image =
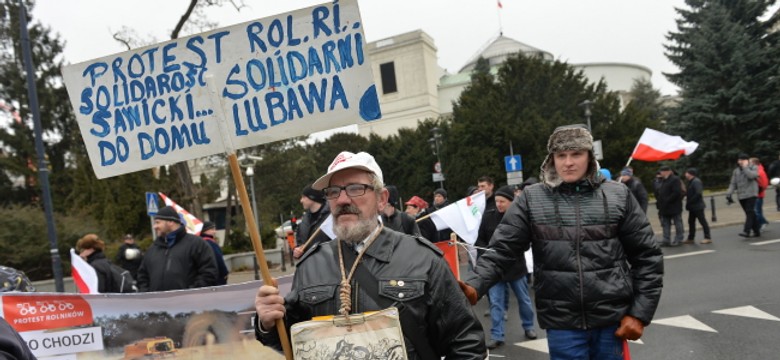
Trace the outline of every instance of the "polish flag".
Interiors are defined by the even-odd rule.
[[[98,278],[95,269],[77,254],[73,248],[70,249],[71,263],[72,277],[79,293],[90,294],[98,294]]]
[[[699,144],[693,141],[685,141],[679,136],[672,136],[646,127],[631,156],[631,159],[651,162],[655,162],[663,160],[675,160],[684,155],[689,155],[695,151]]]
[[[438,230],[450,229],[468,243],[472,245],[476,242],[479,228],[484,210],[486,201],[484,191],[467,197],[434,212],[430,216],[435,225]]]
[[[174,208],[179,215],[183,222],[186,228],[187,233],[199,235],[201,230],[203,226],[203,222],[190,213],[175,202],[162,193],[161,192],[157,194],[159,194],[163,200],[166,206],[170,206]]]

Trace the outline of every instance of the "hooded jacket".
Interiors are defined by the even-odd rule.
[[[607,182],[598,172],[592,150],[588,147],[590,161],[584,178],[574,183],[564,183],[555,170],[553,153],[562,149],[548,143],[550,153],[542,166],[541,183],[527,187],[507,211],[490,241],[490,250],[480,257],[475,270],[475,276],[467,281],[482,296],[532,245],[534,262],[534,286],[538,320],[541,327],[547,329],[589,329],[618,325],[624,315],[631,315],[647,325],[652,319],[659,302],[662,288],[663,258],[646,215],[642,211],[627,187],[612,181]]]
[[[186,233],[184,225],[170,234],[173,241],[170,246],[166,235],[158,237],[153,244],[147,251],[138,272],[137,286],[141,292],[163,291],[215,286],[217,282],[218,275],[214,252],[206,241],[197,236]]]
[[[426,339],[418,339],[430,344],[437,358],[428,360],[439,360],[441,356],[450,359],[483,359],[485,350],[483,329],[439,250],[428,241],[384,228],[372,245],[365,250],[361,263],[379,281],[378,296],[392,300],[401,311],[409,311],[417,322],[420,334]],[[337,246],[341,241],[335,240],[328,243],[320,243],[302,256],[297,268],[290,293],[285,298],[286,315],[285,321],[288,328],[298,322],[310,320],[313,316],[336,315],[341,304],[339,297],[341,274],[338,261]],[[352,278],[352,313],[381,310],[369,295],[362,293],[367,290]],[[279,348],[278,331],[262,332],[256,328],[256,336],[263,344]],[[415,349],[412,340],[405,340],[408,359],[413,360],[423,359]],[[353,251],[346,245],[341,245],[344,251]],[[410,330],[404,330],[405,335],[412,334]]]

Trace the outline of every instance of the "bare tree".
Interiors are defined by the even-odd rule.
[[[218,24],[208,20],[205,12],[205,8],[213,6],[222,6],[227,3],[234,7],[238,11],[245,7],[243,1],[231,0],[190,0],[190,1],[184,13],[179,19],[170,35],[172,39],[177,39],[182,32],[188,33],[208,31],[216,28]],[[193,182],[191,172],[188,163],[185,161],[172,165],[176,173],[184,196],[179,202],[186,204],[190,212],[198,218],[202,218],[202,208],[200,198]],[[140,40],[135,31],[124,26],[121,30],[114,33],[113,38],[128,48],[128,50],[141,46],[158,42],[156,41],[146,41]]]

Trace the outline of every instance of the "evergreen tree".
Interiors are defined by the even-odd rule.
[[[0,168],[5,172],[4,177],[8,177],[20,185],[6,188],[11,204],[39,204],[41,191],[38,183],[37,162],[31,112],[29,104],[20,37],[19,7],[18,1],[3,0],[0,5],[0,101],[17,108],[10,111],[18,111],[19,119],[9,120],[0,128],[0,145],[3,149],[0,159]],[[45,158],[50,171],[50,182],[55,210],[62,211],[65,207],[62,201],[70,188],[71,173],[69,167],[72,148],[79,146],[78,130],[65,89],[62,83],[60,72],[63,61],[62,57],[63,43],[59,36],[53,34],[50,28],[32,22],[31,14],[34,2],[26,1],[30,42],[35,71],[35,80],[44,137]]]
[[[677,73],[666,74],[669,80],[680,87],[682,99],[678,107],[671,110],[668,126],[670,132],[700,143],[699,149],[687,160],[716,182],[726,183],[738,152],[744,152],[764,158],[773,157],[780,146],[780,129],[777,125],[778,111],[778,58],[777,33],[767,33],[776,24],[778,19],[760,20],[774,1],[732,0],[686,0],[689,9],[678,9],[677,32],[668,33],[667,57],[681,70]]]
[[[538,176],[541,164],[547,154],[547,140],[555,127],[576,123],[585,123],[582,109],[577,105],[587,99],[592,100],[592,119],[594,136],[608,141],[615,138],[612,134],[620,128],[619,105],[616,95],[607,91],[605,83],[589,84],[583,74],[567,64],[557,61],[547,61],[539,57],[516,55],[509,58],[499,69],[495,77],[485,70],[477,71],[472,75],[472,82],[461,95],[453,110],[450,149],[454,150],[448,157],[450,183],[462,194],[469,185],[474,185],[480,175],[491,175],[499,185],[506,183],[506,172],[503,159],[508,153],[511,140],[515,154],[522,154],[524,177]],[[608,154],[602,165],[616,167],[627,159],[626,154],[614,155]]]

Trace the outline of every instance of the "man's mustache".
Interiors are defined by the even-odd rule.
[[[356,206],[351,204],[349,205],[337,206],[332,212],[334,217],[337,217],[343,214],[352,214],[359,215],[360,213],[360,209]]]

